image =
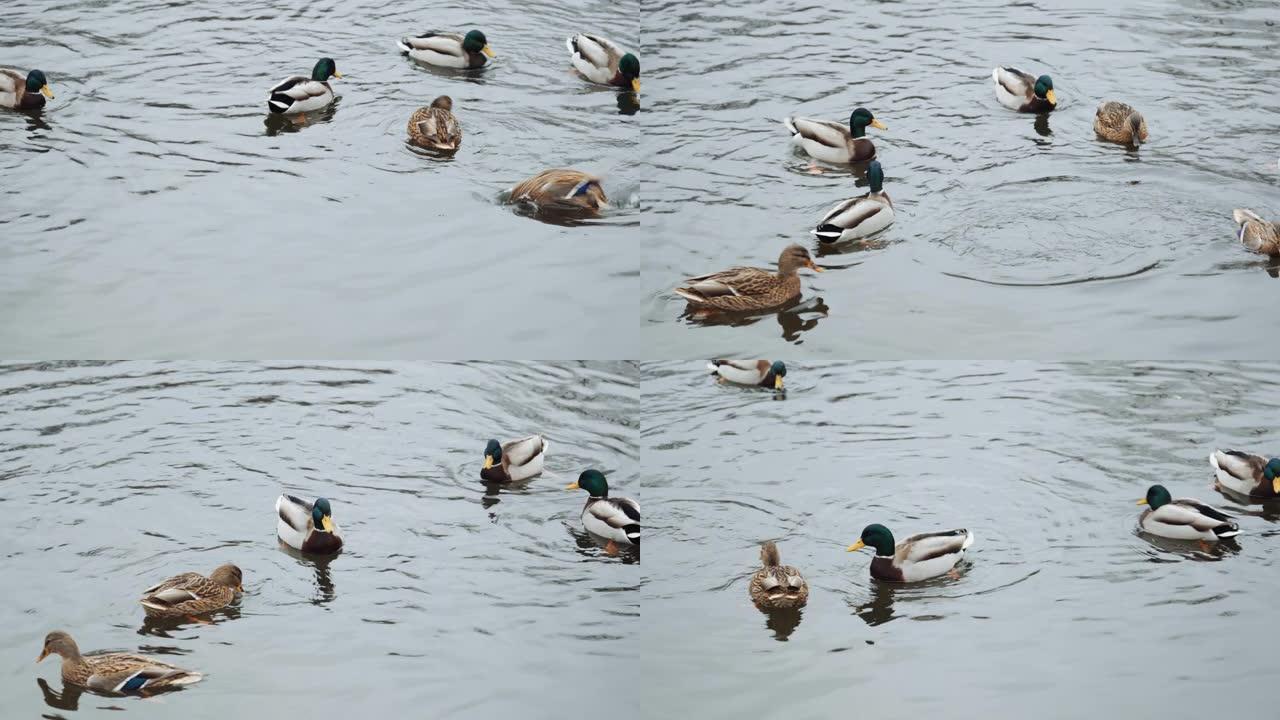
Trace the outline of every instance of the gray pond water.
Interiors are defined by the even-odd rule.
[[[646,224],[654,228],[644,261],[644,342],[653,358],[782,353],[785,342],[840,359],[851,357],[1268,357],[1280,343],[1252,332],[1271,319],[1267,301],[1278,289],[1265,261],[1236,243],[1231,209],[1248,206],[1270,218],[1280,217],[1276,95],[1268,79],[1280,72],[1280,12],[1274,2],[1114,2],[1095,0],[1047,3],[968,2],[808,3],[791,0],[738,0],[708,3],[664,2],[645,8],[647,79],[646,148],[652,189],[646,192]],[[792,113],[844,121],[856,105],[868,107],[889,129],[871,130],[898,222],[873,242],[822,249],[817,261],[831,271],[804,277],[804,303],[793,311],[729,325],[690,321],[670,290],[685,277],[743,264],[770,267],[788,242],[816,243],[808,232],[832,204],[866,191],[862,169],[809,174],[807,157],[790,147],[780,119]],[[1052,75],[1061,107],[1043,119],[1006,110],[995,101],[990,71],[1005,63]],[[1125,101],[1145,112],[1152,137],[1138,152],[1097,140],[1091,128],[1095,106],[1106,98]]]
[[[633,48],[640,38],[637,3],[486,0],[448,7],[353,2],[59,2],[7,1],[0,31],[0,66],[44,69],[56,96],[38,116],[0,110],[0,333],[0,347],[22,347],[24,357],[282,357],[567,358],[600,357],[595,348],[633,336],[639,287],[637,254],[618,252],[641,239],[638,204],[639,114],[613,89],[589,85],[571,74],[564,37],[578,31],[602,32]],[[569,228],[521,216],[499,199],[515,183],[548,167],[576,167],[605,175],[605,189],[618,206],[599,220]],[[267,122],[266,91],[286,76],[308,73],[321,56],[331,56],[346,78],[333,81],[338,103],[299,126]],[[405,34],[483,28],[498,58],[478,71],[434,70],[399,55],[394,42]],[[464,133],[462,149],[452,158],[427,158],[404,143],[410,113],[442,93],[452,96]]]
[[[633,641],[640,622],[638,556],[609,557],[580,530],[581,493],[562,490],[586,466],[605,470],[614,488],[640,499],[636,370],[629,365],[389,364],[309,366],[120,363],[0,367],[0,500],[7,512],[3,527],[5,598],[0,610],[0,714],[7,719],[98,716],[101,708],[124,710],[131,717],[223,718],[252,709],[251,716],[348,716],[355,707],[372,717],[525,717],[532,706],[561,715],[586,703],[639,705],[639,691],[629,680],[639,652]],[[46,631],[68,630],[83,648],[141,651],[208,673],[202,684],[153,699],[99,697],[63,687],[56,657],[33,666]],[[137,601],[141,590],[178,571],[207,571],[231,561],[243,568],[246,594],[212,625],[149,626]],[[276,542],[274,501],[281,491],[330,498],[347,547],[331,560],[304,558]],[[544,475],[511,489],[486,488],[478,476],[485,439],[543,431],[551,444]]]
[[[648,516],[640,673],[646,687],[663,688],[645,697],[648,716],[830,718],[834,708],[853,708],[862,717],[1191,717],[1227,708],[1243,717],[1264,717],[1274,708],[1274,636],[1258,630],[1274,612],[1280,505],[1241,505],[1213,491],[1206,455],[1215,447],[1241,445],[1263,452],[1280,448],[1275,394],[1280,368],[1271,366],[1118,364],[1112,365],[808,363],[790,363],[785,401],[764,390],[719,387],[694,363],[642,365],[643,473]],[[870,580],[870,552],[844,552],[870,522],[885,523],[901,537],[921,531],[968,527],[977,537],[957,577],[895,589]],[[1239,516],[1239,539],[1204,552],[1194,543],[1152,540],[1136,532],[1138,500],[1157,481],[1177,495],[1197,497]],[[748,600],[747,579],[758,563],[758,543],[776,538],[784,561],[801,569],[811,586],[808,606],[799,617],[763,615]]]

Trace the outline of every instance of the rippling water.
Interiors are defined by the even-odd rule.
[[[590,86],[571,74],[564,38],[575,31],[595,31],[637,48],[640,19],[636,2],[519,2],[492,0],[448,6],[399,6],[362,0],[306,4],[287,2],[7,2],[0,30],[0,66],[44,69],[57,96],[39,117],[0,111],[0,231],[6,238],[0,257],[0,346],[22,346],[31,357],[131,356],[585,357],[602,342],[621,342],[635,323],[635,303],[616,303],[613,295],[639,296],[637,256],[617,251],[639,239],[638,118],[613,89]],[[503,190],[545,168],[568,166],[603,173],[608,194],[620,206],[599,222],[567,228],[522,217],[499,201]],[[309,73],[318,57],[332,56],[346,79],[333,81],[338,104],[299,128],[266,123],[266,90],[286,76]],[[436,71],[398,54],[395,39],[430,29],[462,29],[483,28],[499,57],[482,71]],[[424,158],[404,143],[409,114],[442,93],[451,95],[464,130],[463,148],[451,159]],[[587,285],[612,289],[609,293],[575,291]]]
[[[646,582],[641,592],[645,629],[640,665],[647,686],[664,688],[645,697],[650,716],[831,718],[833,707],[857,708],[857,715],[882,717],[1083,717],[1095,712],[1142,717],[1208,715],[1228,706],[1242,716],[1263,716],[1272,705],[1274,642],[1260,628],[1274,612],[1280,507],[1240,505],[1214,492],[1206,454],[1216,446],[1241,446],[1274,453],[1280,442],[1275,424],[1280,367],[1242,365],[867,363],[830,365],[790,363],[785,401],[763,390],[719,387],[693,363],[642,365],[643,461],[647,504],[662,510],[648,521]],[[977,537],[958,578],[896,589],[873,584],[868,575],[870,553],[845,553],[865,524],[879,521],[902,535],[967,526]],[[1152,541],[1136,532],[1139,500],[1153,481],[1167,485],[1175,495],[1199,497],[1241,517],[1239,540],[1204,553],[1194,544]],[[802,569],[812,589],[801,617],[764,616],[747,599],[747,578],[758,562],[758,543],[777,538],[783,561]]]
[[[140,717],[223,717],[251,707],[253,716],[331,716],[354,708],[379,717],[524,717],[532,706],[562,713],[588,702],[638,704],[638,692],[626,678],[635,666],[639,572],[635,557],[609,558],[581,532],[579,514],[584,498],[561,488],[585,466],[601,467],[616,487],[639,499],[636,371],[629,365],[471,364],[363,364],[348,366],[123,363],[0,367],[0,500],[5,508],[4,539],[5,600],[0,611],[0,707],[5,718],[73,717],[95,708],[118,708]],[[47,630],[69,629],[82,648],[144,651],[208,673],[204,683],[151,701],[64,693],[56,659],[32,665]],[[244,569],[246,594],[214,626],[146,627],[137,598],[141,589],[179,571],[208,571],[228,560]],[[348,545],[332,560],[307,560],[276,543],[274,501],[281,491],[330,497]],[[551,442],[545,475],[513,490],[489,491],[477,477],[484,441],[542,430]]]
[[[1231,210],[1241,206],[1280,217],[1276,96],[1267,80],[1280,70],[1280,16],[1273,2],[1110,2],[818,3],[736,0],[697,4],[664,2],[645,10],[646,48],[653,61],[645,88],[654,99],[645,126],[653,188],[645,198],[655,232],[644,262],[646,342],[656,358],[760,353],[785,341],[838,357],[970,356],[991,357],[1267,357],[1277,346],[1252,334],[1275,287],[1266,260],[1248,253],[1235,241]],[[871,131],[897,211],[897,223],[873,242],[822,249],[818,261],[833,271],[805,279],[805,305],[745,326],[703,326],[681,317],[684,304],[669,292],[683,277],[741,264],[770,266],[788,242],[815,244],[808,232],[832,204],[865,191],[865,178],[846,169],[811,176],[806,156],[790,147],[780,119],[792,113],[847,121],[854,106],[867,106],[889,129]],[[990,70],[1003,63],[1053,75],[1061,108],[1043,119],[1006,110],[995,101]],[[1104,98],[1127,101],[1146,113],[1152,140],[1136,153],[1094,138],[1093,109]]]

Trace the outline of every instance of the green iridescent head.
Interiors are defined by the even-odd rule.
[[[462,45],[463,50],[470,53],[481,53],[488,57],[494,57],[493,51],[489,48],[485,34],[479,30],[473,29],[465,34]]]
[[[861,534],[860,540],[846,549],[851,552],[867,547],[871,547],[875,549],[877,555],[884,556],[893,556],[895,549],[894,537],[887,527],[880,524],[872,524],[865,527]]]
[[[887,126],[875,119],[873,115],[869,110],[860,107],[853,110],[850,117],[850,129],[853,137],[863,137],[868,126],[883,130],[887,130]]]
[[[878,161],[872,160],[868,166],[867,175],[871,192],[877,193],[882,191],[884,176],[883,170],[881,165]]]
[[[577,482],[573,483],[565,488],[570,490],[581,489],[586,490],[591,497],[608,497],[608,485],[604,475],[600,471],[593,469],[588,469],[581,473]]]
[[[1039,76],[1036,80],[1034,87],[1034,96],[1046,99],[1051,103],[1056,104],[1056,98],[1053,91],[1054,90],[1052,78],[1046,74]]]
[[[1144,499],[1137,502],[1139,504],[1144,504],[1149,506],[1154,510],[1172,502],[1172,497],[1168,490],[1162,485],[1157,484],[1151,486],[1148,490]]]
[[[312,80],[323,82],[327,80],[332,76],[341,80],[342,76],[336,69],[336,64],[334,60],[330,58],[322,58],[316,64],[313,69],[312,76]]]

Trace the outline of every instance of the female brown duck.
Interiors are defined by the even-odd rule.
[[[510,200],[514,203],[527,203],[533,205],[538,211],[571,213],[591,215],[597,214],[607,203],[607,198],[601,186],[599,178],[581,171],[569,169],[548,169],[519,183],[510,190]]]
[[[225,564],[215,569],[207,578],[195,572],[189,572],[171,577],[145,590],[140,601],[147,616],[163,618],[183,618],[198,622],[208,622],[194,616],[216,611],[226,607],[233,601],[237,592],[242,592],[242,571],[234,564]]]
[[[686,279],[686,285],[676,288],[674,292],[687,300],[691,306],[733,312],[761,310],[783,306],[797,300],[801,293],[801,286],[797,271],[802,267],[821,272],[822,268],[816,265],[805,248],[797,243],[785,247],[779,258],[777,272],[751,267],[735,267],[724,271]]]
[[[94,691],[106,693],[143,693],[170,690],[202,680],[202,675],[144,656],[121,653],[94,653],[87,656],[81,655],[77,645],[70,635],[62,631],[53,631],[46,636],[42,651],[37,660],[37,664],[52,653],[62,657],[61,674],[64,683],[75,685]]]

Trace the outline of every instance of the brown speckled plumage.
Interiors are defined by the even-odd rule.
[[[463,135],[460,126],[452,111],[452,99],[448,96],[439,96],[429,106],[420,108],[414,112],[408,122],[407,131],[412,142],[416,145],[426,148],[444,151],[452,151],[458,149]]]
[[[144,656],[122,653],[93,653],[83,656],[70,635],[62,631],[54,631],[47,635],[38,662],[53,653],[62,657],[61,675],[64,682],[102,693],[147,693],[174,689],[199,681],[203,676],[199,673],[187,670]]]
[[[596,214],[607,204],[607,198],[597,177],[572,169],[549,169],[521,182],[512,188],[510,196],[512,202],[532,203],[539,211],[552,211]]]
[[[711,274],[688,278],[684,286],[676,288],[674,292],[694,306],[733,312],[769,309],[785,305],[798,299],[801,293],[801,286],[797,271],[804,266],[821,273],[821,269],[813,262],[807,249],[797,244],[785,247],[779,258],[777,273],[751,267],[737,267]]]
[[[1275,223],[1267,221],[1251,211],[1246,209],[1234,209],[1233,216],[1235,221],[1238,225],[1238,238],[1245,247],[1254,252],[1280,258],[1280,231]]]
[[[808,589],[807,583],[796,568],[781,564],[778,550],[774,542],[770,541],[761,545],[761,556],[762,568],[754,573],[749,583],[749,593],[755,605],[762,609],[792,609],[802,607],[807,603]]]
[[[217,567],[208,578],[194,572],[185,573],[169,578],[145,591],[140,601],[147,615],[153,617],[175,618],[192,616],[215,611],[226,607],[233,601],[237,592],[242,590],[242,574],[239,568],[230,563]]]
[[[1132,107],[1124,103],[1113,101],[1108,101],[1099,105],[1095,113],[1094,128],[1095,132],[1108,141],[1138,146],[1148,139],[1147,125],[1142,115]]]

